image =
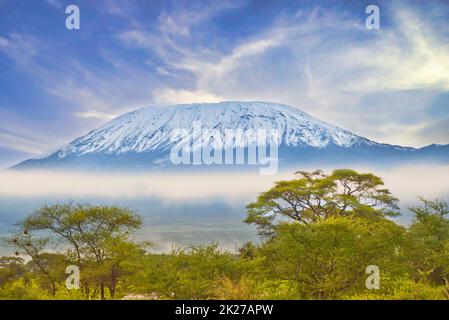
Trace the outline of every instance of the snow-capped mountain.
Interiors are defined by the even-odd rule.
[[[129,152],[134,152],[138,153],[159,150],[166,150],[174,145],[170,140],[172,131],[181,128],[190,128],[194,122],[200,122],[203,129],[218,129],[223,134],[226,129],[237,130],[278,129],[282,138],[282,143],[290,147],[303,146],[322,148],[332,143],[344,147],[349,147],[355,144],[371,144],[369,140],[357,136],[347,131],[320,121],[297,109],[286,105],[261,102],[224,102],[209,104],[189,104],[161,107],[150,107],[137,110],[123,115],[67,145],[57,152],[59,158],[63,158],[72,155],[95,154],[123,154]]]
[[[170,165],[169,156],[170,150],[177,145],[190,144],[195,150],[195,138],[199,138],[204,130],[214,130],[224,137],[228,130],[247,132],[253,130],[254,133],[259,129],[270,130],[274,129],[278,133],[279,153],[280,163],[295,165],[308,162],[318,163],[365,162],[379,161],[390,162],[400,159],[405,160],[404,156],[414,160],[424,159],[429,152],[421,152],[417,149],[377,143],[330,124],[321,121],[293,107],[281,104],[262,102],[222,102],[220,103],[186,104],[170,106],[143,108],[123,115],[73,141],[48,157],[28,160],[16,166],[16,168],[64,167],[71,168],[112,168],[116,167],[139,168],[159,168]],[[194,124],[200,124],[201,130],[187,137],[185,132],[192,132]],[[447,147],[443,151],[443,161],[449,160]],[[184,130],[184,134],[173,135],[174,130]],[[207,141],[201,143],[211,144],[215,142],[212,138]],[[232,147],[224,143],[223,148]],[[242,137],[248,140],[249,136]]]

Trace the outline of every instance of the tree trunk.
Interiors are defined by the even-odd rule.
[[[109,288],[110,294],[112,299],[114,298],[115,292],[115,286],[116,285],[112,284],[111,285]]]
[[[100,286],[101,296],[101,300],[105,300],[105,293],[103,281]]]
[[[51,284],[51,295],[54,297],[56,293],[56,286],[55,282],[52,281]]]

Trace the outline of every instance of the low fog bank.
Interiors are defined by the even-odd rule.
[[[184,244],[215,241],[222,242],[225,247],[235,247],[234,243],[254,239],[257,233],[242,222],[245,216],[245,205],[254,200],[259,193],[271,187],[276,180],[294,179],[294,170],[281,172],[271,176],[263,176],[256,173],[240,173],[236,172],[216,173],[127,174],[107,173],[26,171],[26,172],[9,171],[0,173],[0,234],[5,234],[16,221],[31,213],[36,208],[46,204],[50,204],[72,200],[76,202],[124,206],[134,209],[145,217],[145,238],[158,242],[160,248],[166,250],[173,243]],[[407,208],[417,204],[418,197],[449,199],[449,166],[410,166],[392,169],[360,167],[355,169],[361,172],[371,172],[383,178],[386,186],[400,201],[402,216],[396,219],[399,223],[408,224],[411,219]],[[334,168],[322,168],[328,173]],[[303,170],[313,170],[317,168],[299,168]]]
[[[179,201],[217,198],[230,200],[231,203],[236,199],[250,199],[257,193],[270,187],[274,181],[281,179],[288,179],[293,177],[292,172],[279,174],[271,176],[263,176],[253,173],[209,173],[203,172],[191,174],[187,173],[173,173],[155,174],[135,173],[127,174],[109,173],[73,172],[19,171],[0,172],[0,198],[60,197],[114,199],[132,199],[148,197]]]
[[[149,174],[87,173],[82,172],[8,171],[0,173],[0,198],[6,199],[39,197],[58,198],[133,199],[152,197],[168,201],[197,201],[215,199],[224,199],[231,204],[243,201],[251,201],[258,193],[267,189],[272,185],[274,181],[294,178],[294,170],[280,172],[275,175],[263,176],[256,173],[238,172],[215,173],[207,172],[198,172],[194,174],[184,173]],[[444,166],[410,166],[391,169],[379,168],[354,168],[361,172],[371,172],[383,178],[387,187],[402,201],[410,202],[419,195],[432,198],[438,197],[443,198],[449,196],[449,165]],[[301,168],[301,170],[313,170],[317,168]],[[325,169],[329,173],[332,169]]]
[[[234,201],[231,206],[228,201],[220,199],[202,199],[169,201],[165,199],[153,198],[132,198],[124,199],[104,198],[100,199],[88,198],[73,198],[65,197],[0,198],[0,237],[6,236],[13,230],[16,222],[30,214],[37,208],[47,204],[49,205],[67,201],[75,201],[80,203],[105,204],[131,208],[144,217],[144,227],[138,234],[139,239],[155,242],[155,247],[150,250],[154,252],[169,252],[173,246],[187,247],[193,245],[208,244],[212,242],[218,243],[221,249],[235,251],[235,246],[239,246],[248,241],[257,241],[258,238],[255,227],[243,223],[245,216],[245,201]],[[14,254],[10,249],[3,247],[0,243],[0,256]]]

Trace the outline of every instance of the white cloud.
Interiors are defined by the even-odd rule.
[[[191,21],[191,17],[186,17],[185,21],[175,21],[174,17],[163,12],[158,18],[159,22],[159,27],[162,32],[175,35],[186,36],[190,36],[189,24],[188,26],[187,23]]]
[[[28,119],[26,114],[18,115],[11,111],[8,105],[0,105],[0,117],[2,124],[0,128],[0,147],[11,150],[14,150],[33,155],[40,155],[45,154],[66,143],[65,139],[58,135],[53,134],[48,128],[48,124],[44,121],[40,122],[37,126],[33,126],[33,119]]]
[[[220,1],[204,1],[197,3],[191,2],[192,8],[188,8],[184,6],[180,8],[176,8],[170,12],[162,12],[158,18],[158,29],[164,34],[170,36],[191,37],[192,28],[202,23],[211,19],[215,15],[220,12],[231,9],[236,8],[245,4],[245,1],[238,1],[222,0]]]
[[[206,92],[185,90],[181,90],[165,88],[166,89],[160,89],[155,91],[154,96],[155,102],[158,104],[166,104],[199,103],[207,103],[218,102],[223,101],[223,98]]]
[[[11,135],[0,135],[0,144],[11,149],[24,151],[35,154],[43,154],[55,149],[68,141],[92,129],[119,114],[148,105],[152,101],[151,83],[155,81],[151,74],[140,67],[119,60],[103,51],[103,58],[118,70],[93,70],[77,61],[60,54],[56,57],[54,52],[50,50],[51,44],[26,33],[12,33],[5,37],[0,37],[0,52],[6,54],[15,64],[19,70],[28,76],[37,80],[43,91],[60,100],[62,108],[67,109],[67,116],[60,120],[71,125],[61,128],[58,122],[48,123],[45,130],[46,134],[38,133],[38,139],[26,141],[19,131],[28,126],[40,127],[39,122],[32,123],[31,119],[9,115],[2,119]],[[78,130],[74,137],[73,130],[76,126]],[[82,124],[72,116],[83,120]],[[23,128],[13,128],[21,125]]]
[[[21,137],[15,134],[4,132],[0,132],[0,146],[2,147],[20,151],[31,154],[38,155],[42,154],[42,152],[47,147],[41,142],[28,138]]]
[[[45,0],[48,4],[58,9],[61,9],[62,7],[62,2],[61,4],[60,0]]]
[[[9,43],[8,39],[4,38],[0,36],[0,47],[3,48],[3,49],[8,47]]]
[[[0,36],[0,51],[7,55],[11,59],[17,63],[23,66],[30,62],[37,53],[39,48],[39,43],[37,39],[33,36],[25,33],[21,33],[13,32],[8,37],[4,37]]]
[[[97,110],[86,110],[88,111],[74,113],[77,116],[83,118],[92,118],[101,120],[106,121],[110,120],[118,116],[117,114],[111,114],[95,111]]]
[[[449,89],[449,44],[439,37],[439,30],[427,20],[422,19],[419,14],[406,7],[396,7],[391,11],[396,25],[376,31],[365,29],[363,23],[356,18],[320,9],[298,12],[294,19],[281,16],[270,29],[240,42],[229,53],[211,52],[208,48],[182,46],[173,39],[153,42],[152,36],[142,33],[134,34],[134,43],[160,54],[165,64],[176,70],[187,71],[194,75],[194,80],[185,88],[158,88],[156,95],[166,101],[180,102],[181,98],[187,98],[186,102],[199,100],[214,101],[218,98],[225,100],[265,100],[282,102],[297,106],[326,121],[334,123],[375,140],[406,145],[422,145],[423,137],[415,135],[424,124],[417,120],[409,125],[400,122],[410,115],[401,105],[407,101],[406,94],[401,94],[402,100],[389,100],[390,105],[383,107],[384,113],[371,113],[371,120],[366,118],[366,106],[360,103],[368,94],[375,93],[404,92],[408,90],[431,90],[434,95]],[[415,113],[426,116],[425,108],[429,105],[422,100],[420,107],[415,106]],[[282,50],[281,59],[270,53],[276,50]],[[155,44],[158,50],[152,50],[150,43]],[[428,97],[428,92],[422,92]],[[379,122],[385,123],[380,127]]]

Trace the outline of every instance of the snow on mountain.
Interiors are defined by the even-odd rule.
[[[290,147],[305,146],[323,148],[331,144],[343,147],[348,147],[358,144],[373,144],[375,143],[347,131],[321,121],[295,108],[281,104],[261,102],[223,102],[219,103],[186,104],[171,106],[143,108],[123,115],[82,137],[75,140],[57,152],[59,158],[63,158],[74,154],[78,155],[91,154],[123,154],[129,152],[165,151],[175,143],[170,140],[173,130],[181,128],[190,130],[194,121],[200,121],[203,129],[217,129],[224,135],[226,129],[256,130],[261,129],[277,129],[282,139],[282,144]]]

